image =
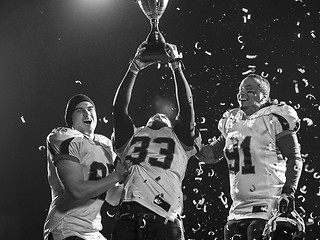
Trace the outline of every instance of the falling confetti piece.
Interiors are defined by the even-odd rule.
[[[310,99],[316,100],[316,97],[315,96],[311,94],[307,94],[306,97],[307,99],[312,100]]]
[[[313,168],[309,169],[309,164],[306,164],[305,167],[305,172],[312,173],[316,170]]]
[[[304,184],[304,186],[300,188],[300,192],[304,194],[308,193],[307,192],[307,188]]]
[[[199,128],[200,133],[201,132],[205,132],[208,131],[208,128]]]
[[[307,79],[303,79],[301,80],[305,83],[305,87],[306,87],[310,84],[309,83]]]
[[[39,148],[37,148],[41,151],[45,150],[47,148],[44,146],[39,146]]]
[[[299,93],[299,88],[298,83],[295,83],[295,93]]]
[[[249,59],[254,59],[258,56],[256,55],[246,55],[246,58]]]
[[[103,121],[104,123],[108,123],[109,122],[107,118],[105,117],[103,117]]]
[[[315,179],[319,179],[320,178],[320,174],[317,172],[316,171],[313,175],[313,176]]]
[[[22,122],[22,123],[26,123],[24,116],[21,116],[20,118]]]
[[[215,173],[213,169],[211,169],[211,173],[208,173],[208,177],[213,177]]]
[[[198,228],[192,228],[192,230],[194,233],[200,230],[201,226],[198,222]]]
[[[197,49],[201,49],[200,45],[199,47],[199,42],[196,42],[195,45],[196,50]]]
[[[115,214],[111,214],[108,210],[106,213],[108,217],[112,217],[111,218],[115,216]]]
[[[244,8],[242,8],[242,11],[246,13],[248,13],[248,9]]]
[[[306,122],[308,126],[312,126],[313,124],[313,123],[312,119],[308,118],[303,118],[303,122],[304,120]]]
[[[255,72],[251,69],[248,70],[244,72],[242,72],[242,75],[246,75],[250,73],[251,73]]]

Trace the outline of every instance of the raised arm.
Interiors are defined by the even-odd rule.
[[[143,42],[138,48],[134,58],[130,63],[129,67],[118,88],[115,95],[113,103],[113,114],[114,134],[114,138],[115,148],[117,149],[121,147],[130,139],[134,132],[134,126],[131,118],[128,112],[128,108],[131,98],[133,87],[137,76],[139,71],[156,62],[142,62],[140,58],[141,53],[146,49],[146,42]]]
[[[128,108],[130,101],[133,87],[137,74],[129,70],[133,63],[131,63],[127,71],[116,92],[113,103],[113,116],[114,136],[114,140],[115,148],[117,149],[124,145],[130,138],[132,136],[134,129],[132,120],[128,112]]]
[[[171,44],[166,44],[167,52],[171,59],[170,62],[170,66],[172,70],[175,84],[175,90],[178,112],[175,123],[174,130],[178,137],[184,144],[188,146],[192,146],[196,132],[195,129],[195,115],[193,102],[193,98],[190,86],[186,79],[182,69],[182,65],[181,60],[182,54],[179,54],[175,45]]]

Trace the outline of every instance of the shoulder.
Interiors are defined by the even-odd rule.
[[[272,114],[279,122],[282,126],[283,130],[290,130],[297,131],[299,128],[300,120],[296,111],[294,108],[287,104],[282,102],[283,103],[275,104],[271,105],[264,108],[262,112],[264,115],[267,114]]]
[[[224,135],[226,132],[226,127],[228,126],[232,126],[229,124],[231,124],[238,121],[238,120],[242,119],[244,113],[241,109],[237,108],[233,108],[233,109],[228,110],[224,113],[222,117],[219,121],[218,126],[219,131]]]
[[[226,119],[232,117],[234,117],[242,113],[242,111],[238,108],[232,108],[234,109],[230,109],[225,112],[224,113],[222,117],[222,119]]]
[[[76,130],[70,128],[64,127],[60,127],[53,129],[49,135],[47,137],[47,143],[48,151],[54,156],[58,154],[69,154],[70,152],[70,146],[76,146],[72,143],[78,144],[74,142],[80,140],[81,142],[84,138],[84,135],[80,132]]]
[[[222,117],[219,122],[220,125],[225,123],[229,121],[236,121],[242,119],[243,117],[244,112],[240,109],[238,108],[235,108],[228,110],[226,112],[225,111]]]
[[[101,143],[99,144],[103,146],[110,147],[112,145],[112,141],[110,140],[111,139],[103,135],[99,134],[94,134],[94,140],[99,143]]]
[[[50,142],[61,142],[70,139],[79,138],[83,138],[84,136],[81,132],[77,131],[77,130],[66,127],[59,127],[54,129],[53,129],[49,135],[47,137],[47,141]]]

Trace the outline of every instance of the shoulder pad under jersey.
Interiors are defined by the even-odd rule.
[[[294,108],[284,103],[279,103],[281,104],[276,104],[266,107],[265,106],[264,113],[261,114],[270,114],[270,113],[276,117],[279,121],[284,131],[287,130],[298,131],[300,126],[300,120],[297,113]]]
[[[221,119],[219,120],[218,127],[219,130],[224,136],[225,132],[225,126],[227,122],[234,121],[241,119],[242,119],[244,112],[238,108],[234,108],[234,109],[227,110],[223,115]]]
[[[95,134],[94,136],[94,140],[100,144],[101,145],[105,147],[112,147],[112,141],[107,137],[103,135],[99,134]]]
[[[76,138],[78,137],[83,138],[84,136],[81,132],[77,131],[77,130],[66,127],[59,127],[54,129],[53,129],[49,135],[48,134],[47,140],[48,142],[57,141],[64,141],[71,138]]]
[[[242,114],[242,111],[238,108],[235,108],[227,110],[223,115],[222,118],[223,119],[225,118],[226,119],[230,117],[235,117],[240,114]]]
[[[64,127],[60,127],[52,130],[52,131],[47,137],[47,143],[48,151],[52,154],[50,155],[54,156],[59,153],[68,154],[69,150],[68,150],[70,142],[74,139],[77,138],[84,138],[84,135],[80,132],[76,130],[70,128]]]

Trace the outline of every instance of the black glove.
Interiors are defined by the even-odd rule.
[[[284,193],[282,194],[281,195],[279,201],[279,211],[280,213],[289,214],[293,211],[295,210],[295,203],[294,196],[290,194],[290,195]]]

